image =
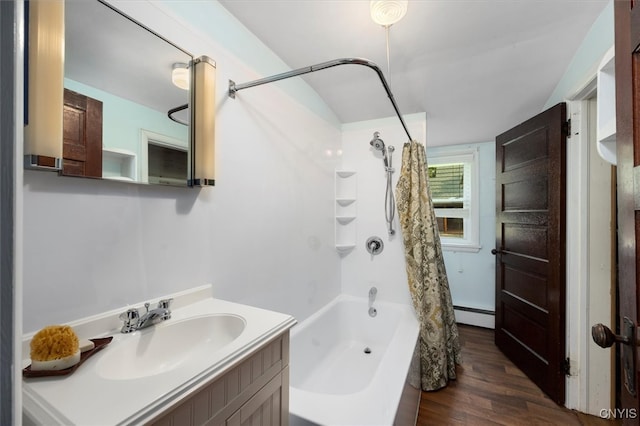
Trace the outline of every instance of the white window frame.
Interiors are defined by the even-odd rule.
[[[448,251],[473,252],[478,252],[481,247],[479,241],[479,181],[478,148],[471,149],[441,152],[437,155],[427,156],[427,166],[433,166],[464,163],[464,186],[463,209],[453,208],[449,209],[445,208],[433,208],[437,217],[459,217],[463,219],[463,226],[464,234],[463,238],[458,238],[442,236],[440,237],[443,250]]]
[[[184,140],[158,133],[145,129],[140,129],[140,154],[139,181],[145,183],[149,183],[148,167],[149,153],[149,144],[150,144],[183,151],[188,152],[188,142]]]

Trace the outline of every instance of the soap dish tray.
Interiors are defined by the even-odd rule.
[[[80,360],[78,363],[71,367],[61,370],[31,370],[31,365],[30,365],[23,369],[23,377],[27,378],[31,378],[55,376],[65,376],[71,374],[90,357],[110,343],[113,338],[114,337],[111,337],[88,339],[94,343],[94,348],[81,353]]]

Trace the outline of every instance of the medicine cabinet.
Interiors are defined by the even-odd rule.
[[[92,0],[31,0],[26,5],[25,16],[29,21],[25,52],[28,74],[25,90],[25,168],[57,171],[63,175],[123,180],[140,183],[152,183],[182,186],[207,185],[213,183],[214,151],[214,136],[215,63],[206,57],[198,58],[121,12],[106,1]],[[150,169],[148,145],[148,132],[176,142],[172,146],[160,145],[159,151],[168,158],[169,169],[158,169],[160,162],[150,166],[156,174],[150,178],[142,173]],[[93,138],[87,139],[83,129],[93,127],[98,129]],[[80,100],[69,104],[67,92]],[[90,173],[84,164],[88,162],[92,163]]]

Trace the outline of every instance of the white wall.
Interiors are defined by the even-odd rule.
[[[427,162],[430,156],[443,155],[448,151],[471,149],[478,149],[479,183],[479,238],[481,249],[476,253],[452,251],[448,249],[444,251],[445,264],[451,289],[453,304],[462,307],[495,312],[495,258],[490,252],[495,245],[495,142],[484,142],[475,144],[433,147],[427,147]]]
[[[61,323],[212,282],[215,296],[289,313],[301,320],[340,292],[340,259],[333,246],[333,173],[339,161],[325,154],[340,147],[341,130],[335,123],[313,112],[308,104],[317,104],[319,97],[309,90],[294,98],[281,89],[282,85],[270,85],[241,92],[235,101],[226,97],[228,79],[241,82],[255,78],[260,73],[234,55],[231,43],[222,47],[207,29],[193,27],[185,16],[179,16],[162,2],[123,2],[118,4],[124,11],[197,56],[205,54],[217,61],[216,187],[199,190],[141,186],[131,184],[62,177],[42,172],[24,172],[24,332],[30,332],[50,323]],[[228,15],[216,2],[184,2],[180,4],[194,12],[220,8],[214,16],[218,21]],[[256,39],[252,47],[256,57],[278,59]],[[228,19],[227,26],[242,31],[234,20]]]
[[[613,1],[610,1],[593,24],[572,59],[564,74],[559,81],[556,87],[544,106],[543,110],[551,107],[559,102],[565,101],[568,97],[573,95],[585,85],[595,74],[600,61],[607,51],[614,43],[614,22]]]
[[[367,297],[369,289],[373,286],[378,288],[377,299],[386,301],[401,303],[411,303],[408,288],[404,254],[404,248],[397,213],[394,222],[395,235],[390,237],[387,232],[384,206],[386,183],[386,175],[381,154],[369,145],[375,131],[380,132],[380,137],[387,146],[395,146],[395,151],[392,156],[392,164],[395,169],[392,180],[394,192],[400,174],[403,145],[408,139],[397,117],[351,123],[343,125],[343,142],[342,169],[356,170],[357,186],[356,248],[342,258],[342,292],[361,297]],[[426,138],[426,115],[422,113],[403,116],[413,138],[423,143]],[[379,255],[371,256],[365,248],[366,240],[372,236],[377,236],[383,239],[384,249]]]

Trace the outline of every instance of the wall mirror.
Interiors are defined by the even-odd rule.
[[[169,42],[107,4],[97,0],[66,0],[64,5],[65,34],[63,148],[62,175],[130,181],[140,183],[188,186],[191,156],[189,121],[190,87],[187,65],[194,59],[191,54]],[[172,115],[178,122],[169,118],[168,112],[181,106],[185,108]]]

